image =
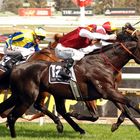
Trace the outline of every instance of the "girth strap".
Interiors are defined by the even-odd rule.
[[[70,80],[70,86],[72,90],[74,97],[77,101],[83,101],[83,99],[79,88],[76,82],[72,80]]]

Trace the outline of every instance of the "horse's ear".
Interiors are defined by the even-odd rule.
[[[126,30],[127,28],[134,31],[135,29],[130,23],[126,23],[124,27],[125,27]]]

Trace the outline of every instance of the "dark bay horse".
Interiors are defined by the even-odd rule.
[[[125,41],[122,43],[115,43],[112,45],[110,45],[104,49],[100,50],[100,54],[91,53],[87,55],[80,61],[76,63],[74,67],[75,73],[77,80],[78,85],[81,92],[81,101],[90,101],[102,98],[107,99],[111,101],[121,110],[123,115],[129,118],[136,126],[140,131],[140,123],[137,121],[129,110],[131,108],[140,113],[140,110],[137,104],[134,103],[129,99],[119,92],[115,85],[115,79],[114,75],[131,59],[134,59],[136,63],[140,64],[140,36],[133,37],[127,33],[126,37],[131,39],[131,41]],[[49,68],[51,64],[56,64],[61,65],[61,63],[55,63],[43,61],[33,61],[31,62],[27,62],[14,67],[12,71],[11,76],[10,82],[12,94],[10,97],[11,99],[14,98],[14,105],[15,105],[13,109],[8,116],[8,122],[10,130],[11,136],[14,137],[16,136],[15,131],[15,123],[18,118],[31,106],[31,104],[35,102],[38,97],[40,92],[48,92],[53,95],[55,100],[57,112],[72,126],[74,130],[79,132],[82,134],[86,132],[76,124],[69,115],[66,111],[65,106],[65,102],[64,104],[65,99],[71,99],[75,100],[74,96],[69,85],[61,83],[49,84]],[[124,33],[118,34],[118,38],[124,36]]]
[[[32,117],[35,118],[44,115],[46,115],[50,117],[57,125],[57,128],[58,132],[62,132],[63,130],[63,128],[62,123],[61,123],[59,118],[49,111],[46,107],[44,103],[45,99],[50,96],[48,92],[40,92],[40,93],[35,103],[34,104],[35,109],[36,109],[42,112]],[[27,61],[41,60],[55,62],[62,61],[62,60],[57,58],[55,55],[54,49],[58,41],[58,40],[61,36],[58,34],[57,33],[54,37],[55,42],[52,43],[48,45],[48,48],[45,48],[41,50],[40,51],[35,53],[29,57]],[[79,115],[75,118],[85,120],[96,121],[98,118],[97,113],[96,109],[97,110],[95,101],[85,101],[86,105],[87,106],[90,113],[90,116],[85,116],[78,114]],[[4,104],[1,104],[2,108],[0,111],[1,112],[4,110],[11,107],[13,104],[9,98]],[[1,88],[4,89],[9,89],[9,75],[6,74],[6,75],[2,80],[2,81],[6,79],[6,87]],[[1,78],[4,74],[5,75],[5,71],[1,71],[0,69],[0,76]],[[9,113],[5,112],[0,115],[3,117],[7,117],[5,116]],[[1,56],[3,57],[4,55],[2,54]],[[8,79],[8,83],[7,81]],[[6,105],[6,108],[5,107]],[[32,118],[31,119],[32,121]]]
[[[38,106],[34,105],[35,109],[39,110],[40,111],[44,114],[48,116],[57,124],[57,129],[59,133],[60,131],[60,134],[63,130],[63,126],[59,118],[59,117],[56,116],[47,109],[44,103],[45,98],[51,96],[46,92],[45,91],[42,95],[40,92],[40,95],[38,99],[39,105],[41,106]],[[60,59],[57,58],[54,54],[54,50],[50,48],[45,48],[41,50],[37,52],[36,52],[32,55],[29,57],[27,61],[34,61],[41,60],[55,62],[59,61]],[[9,79],[10,73],[6,74],[5,74],[6,72],[2,70],[0,70],[0,75],[2,83],[1,81],[0,84],[0,89],[2,90],[9,89]],[[5,107],[5,103],[6,103],[6,108],[10,108],[12,106],[12,102],[9,102],[9,99],[3,104]],[[6,116],[8,112],[7,111],[5,115],[5,113],[2,114],[0,113],[2,117],[6,117]],[[3,112],[4,107],[2,105],[2,110],[1,111]],[[4,56],[2,53],[1,56]],[[8,101],[8,105],[7,103]]]
[[[55,34],[54,37],[54,42],[49,44],[48,47],[49,48],[45,48],[40,51],[33,54],[27,61],[40,60],[42,60],[54,62],[61,61],[61,60],[56,57],[55,54],[54,49],[56,46],[59,40],[63,35],[59,34]],[[96,102],[94,101],[85,101],[86,105],[88,108],[90,114],[88,115],[90,116],[85,116],[81,114],[77,114],[76,112],[73,112],[72,111],[73,117],[74,117],[77,119],[81,120],[85,120],[96,121],[98,119],[98,115],[97,111]],[[41,112],[40,115],[33,116],[33,118],[36,118],[36,116],[38,117],[43,115],[44,114],[43,112],[47,112],[47,108],[46,111],[44,111],[44,101],[47,95],[48,98],[49,94],[46,92],[44,93],[40,93],[40,94],[35,103],[34,106],[36,109],[42,111],[42,114]],[[56,122],[54,118],[56,118],[49,113],[48,115]],[[4,73],[3,71],[2,71],[0,71],[1,72],[0,77],[5,74]],[[1,56],[3,57],[3,53]],[[4,88],[4,89],[8,89],[6,88],[8,87]],[[76,115],[75,117],[75,113],[76,113]],[[5,115],[6,114],[2,115],[5,116]],[[8,85],[9,87],[9,82]],[[32,121],[32,118],[31,119]]]

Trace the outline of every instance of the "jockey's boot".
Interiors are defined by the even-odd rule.
[[[16,61],[11,58],[11,59],[6,62],[5,63],[5,67],[9,69],[12,69],[14,65],[16,62]]]
[[[17,56],[9,56],[12,58],[5,62],[5,64],[6,68],[11,69],[12,69],[15,64],[19,61],[21,61],[23,56],[19,53]]]
[[[58,74],[59,75],[63,78],[68,80],[69,79],[72,77],[68,74],[70,74],[70,68],[73,66],[74,60],[71,58],[64,60],[64,66],[63,64],[62,68]]]

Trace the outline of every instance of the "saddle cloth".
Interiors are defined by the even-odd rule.
[[[52,64],[51,66],[50,64],[49,71],[49,83],[53,84],[57,83],[70,84],[70,80],[72,80],[76,82],[76,79],[73,67],[70,68],[70,74],[71,78],[67,80],[62,78],[58,73],[59,73],[61,68],[62,68],[61,65],[58,64],[54,65],[56,64]]]

